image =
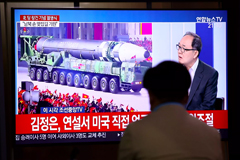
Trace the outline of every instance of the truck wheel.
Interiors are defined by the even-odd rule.
[[[81,82],[82,84],[81,78],[81,74],[75,74],[74,79],[74,86],[77,87],[81,87]]]
[[[34,67],[32,68],[31,68],[30,72],[29,76],[30,75],[31,80],[36,80],[36,68]]]
[[[47,80],[48,82],[50,78],[49,77],[49,73],[47,69],[45,69],[43,73],[43,80],[47,82]]]
[[[131,90],[135,91],[133,92],[138,92],[143,88],[136,88]]]
[[[42,81],[43,79],[43,70],[42,69],[38,69],[36,75],[37,82],[38,81]]]
[[[73,86],[73,73],[71,72],[72,73],[68,73],[66,79],[67,85],[69,86]]]
[[[59,79],[60,84],[62,85],[66,85],[66,72],[60,72]]]
[[[89,89],[91,89],[92,85],[91,87],[91,77],[92,79],[91,75],[88,75],[88,74],[84,76],[83,82],[84,88]]]
[[[94,76],[92,79],[91,83],[93,90],[98,91],[99,91],[100,87],[99,80],[100,78],[98,76]]]
[[[53,83],[58,84],[59,84],[59,72],[58,71],[54,71],[52,76],[53,82]]]
[[[109,90],[108,77],[103,77],[102,79],[101,77],[100,83],[100,87],[103,92],[108,92]]]
[[[116,93],[114,94],[118,93],[119,89],[117,78],[112,78],[109,83],[109,89],[111,93]]]

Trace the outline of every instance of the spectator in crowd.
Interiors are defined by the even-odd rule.
[[[114,105],[112,111],[113,112],[118,112],[118,109],[116,105]]]
[[[125,112],[123,108],[121,106],[120,112]]]
[[[143,47],[150,52],[152,52],[152,41],[150,37],[149,41],[145,36],[143,41],[141,40],[139,40],[138,36],[136,40],[135,36],[133,40],[130,38],[129,43],[130,43]]]
[[[108,104],[106,110],[105,108],[105,112],[111,112],[110,108],[110,104]]]

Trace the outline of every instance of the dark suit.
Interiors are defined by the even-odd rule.
[[[138,121],[130,123],[125,131],[120,143],[118,156],[118,160],[187,160],[223,160],[222,154],[221,143],[220,135],[215,128],[207,126],[207,125],[196,118],[189,115],[189,114],[181,105],[168,103],[163,105],[155,111],[152,112],[142,119]]]
[[[213,110],[217,94],[218,73],[215,69],[203,62],[199,60],[199,63],[194,76],[190,92],[188,102],[186,106],[186,109],[189,110]]]

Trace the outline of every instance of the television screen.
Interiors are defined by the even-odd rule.
[[[186,32],[195,33],[201,37],[202,43],[202,49],[198,60],[204,62],[219,72],[217,84],[217,97],[222,99],[223,106],[222,110],[188,110],[189,114],[218,129],[227,129],[228,124],[227,119],[227,11],[219,10],[110,10],[54,9],[13,9],[14,37],[12,43],[14,43],[15,65],[15,144],[63,143],[82,142],[119,141],[129,123],[139,120],[150,113],[150,104],[147,90],[142,85],[143,76],[148,69],[165,60],[179,61],[177,46]]]

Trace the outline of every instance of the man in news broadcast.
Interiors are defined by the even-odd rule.
[[[198,58],[202,48],[202,42],[200,36],[192,32],[187,32],[183,37],[177,46],[179,63],[183,64],[188,70],[190,74],[192,82],[190,87],[189,90],[189,98],[185,108],[188,110],[214,110],[215,108],[215,104],[217,93],[218,76],[218,72],[214,68],[200,60]]]
[[[143,86],[148,90],[151,112],[149,115],[138,121],[130,123],[125,131],[120,143],[118,158],[118,160],[129,160],[136,159],[141,160],[152,159],[156,160],[159,159],[163,160],[165,159],[169,160],[186,159],[201,159],[222,160],[222,154],[220,135],[216,129],[207,125],[189,114],[184,107],[188,100],[188,92],[191,82],[191,78],[188,71],[185,66],[184,66],[179,63],[171,61],[165,61],[154,67],[148,70],[145,75],[143,81]]]

